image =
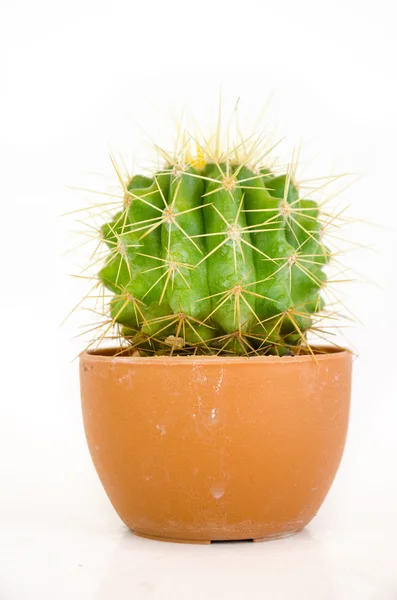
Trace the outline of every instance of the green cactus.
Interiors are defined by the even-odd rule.
[[[307,347],[306,336],[312,325],[314,316],[323,308],[322,289],[326,282],[324,268],[331,254],[321,241],[321,223],[317,203],[300,195],[289,170],[284,175],[274,174],[268,169],[253,168],[249,160],[223,155],[220,159],[200,154],[198,158],[172,161],[150,178],[135,174],[126,184],[123,206],[110,222],[102,226],[101,235],[110,252],[98,277],[112,295],[110,314],[122,337],[143,355],[168,353],[191,354],[291,354]]]

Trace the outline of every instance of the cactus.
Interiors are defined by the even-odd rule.
[[[98,275],[99,279],[112,295],[109,307],[112,325],[116,326],[122,339],[142,355],[161,354],[293,354],[309,349],[307,334],[324,305],[322,292],[327,280],[324,268],[332,255],[322,242],[320,209],[316,202],[299,193],[291,168],[282,173],[253,164],[250,151],[243,156],[236,152],[205,152],[199,147],[195,158],[186,152],[177,156],[150,177],[135,174],[125,183],[123,205],[111,221],[101,227],[101,237],[108,248],[107,258]]]

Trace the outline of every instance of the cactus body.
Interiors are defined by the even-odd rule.
[[[126,187],[124,206],[111,221],[102,227],[102,237],[109,249],[109,256],[99,274],[100,280],[113,295],[110,306],[112,320],[122,327],[122,335],[144,353],[183,352],[220,353],[290,353],[303,344],[313,316],[323,308],[321,291],[326,279],[324,268],[329,259],[329,253],[322,243],[318,206],[313,200],[302,198],[288,174],[275,176],[267,169],[253,171],[245,163],[209,161],[198,169],[189,164],[179,165],[173,164],[149,178],[137,175],[131,178]]]

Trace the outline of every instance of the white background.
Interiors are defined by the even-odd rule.
[[[179,2],[75,1],[4,1],[1,10],[0,142],[1,146],[1,292],[0,549],[0,600],[193,599],[268,597],[274,600],[397,600],[397,502],[396,463],[397,449],[396,334],[396,179],[397,97],[395,60],[396,54],[394,2],[346,0],[329,3],[310,1]],[[375,225],[358,224],[354,239],[377,250],[350,252],[345,260],[362,275],[378,284],[360,283],[346,290],[346,299],[363,324],[348,332],[349,344],[360,354],[355,364],[351,425],[345,457],[335,483],[321,511],[306,531],[294,538],[265,544],[218,544],[207,547],[180,546],[139,539],[126,531],[109,504],[88,457],[81,423],[76,354],[83,348],[74,319],[59,330],[59,323],[76,300],[77,286],[65,275],[75,270],[75,255],[61,255],[71,238],[59,214],[87,204],[87,198],[65,185],[83,186],[94,177],[96,189],[106,189],[108,179],[87,174],[111,175],[107,146],[128,156],[141,153],[139,126],[158,131],[169,114],[190,103],[198,117],[215,110],[221,86],[226,104],[240,96],[248,112],[257,113],[272,92],[274,117],[282,134],[307,140],[310,152],[321,156],[321,166],[363,175],[344,195],[358,221],[371,220]]]

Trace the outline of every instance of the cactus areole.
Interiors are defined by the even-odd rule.
[[[108,248],[108,255],[98,275],[105,288],[112,293],[109,309],[112,321],[129,347],[143,356],[171,354],[242,355],[293,355],[308,349],[307,334],[324,305],[322,290],[326,282],[324,268],[331,254],[322,241],[320,211],[316,201],[299,193],[291,167],[282,173],[253,164],[248,158],[234,158],[227,153],[218,157],[206,157],[200,148],[197,157],[171,161],[151,176],[135,175],[125,182],[123,207],[101,229],[101,236]]]

